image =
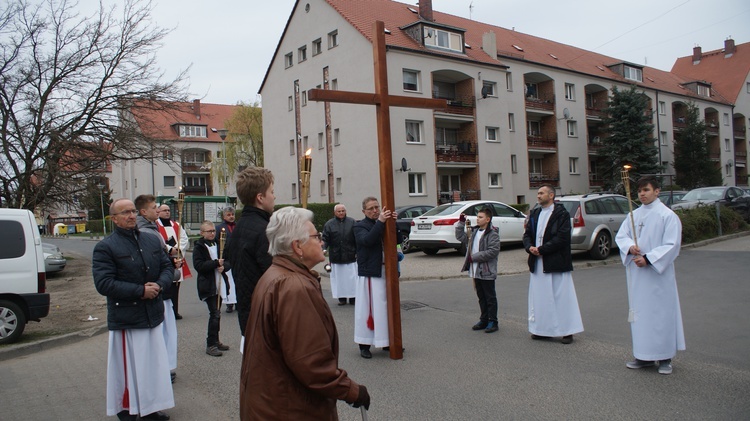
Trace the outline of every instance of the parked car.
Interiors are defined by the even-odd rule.
[[[731,186],[717,186],[715,187],[704,187],[691,190],[678,202],[672,206],[672,210],[682,210],[695,208],[701,205],[712,205],[717,202],[733,209],[739,213],[746,221],[750,221],[750,196],[743,190],[737,187]]]
[[[411,228],[411,223],[414,218],[423,214],[435,206],[430,205],[413,205],[409,206],[401,207],[395,210],[397,217],[396,223],[401,235],[401,246],[403,254],[416,250],[410,243],[409,239]]]
[[[661,191],[658,196],[658,197],[662,203],[671,208],[672,205],[683,198],[687,191]]]
[[[448,248],[454,248],[462,254],[466,252],[465,248],[455,237],[454,224],[459,220],[461,213],[465,214],[472,224],[476,224],[476,216],[478,211],[486,207],[493,211],[492,225],[500,229],[500,237],[501,243],[522,243],[525,217],[523,213],[508,205],[501,202],[491,201],[473,200],[475,201],[461,201],[440,205],[413,219],[411,225],[410,246],[420,247],[425,254],[434,255],[441,249]]]
[[[555,199],[565,206],[572,218],[571,250],[587,251],[592,258],[600,260],[607,258],[616,246],[613,240],[623,221],[627,218],[629,211],[628,199],[622,195],[607,193],[592,193],[584,195],[561,196]],[[633,210],[638,206],[633,204]]]
[[[48,243],[42,243],[45,262],[45,272],[49,274],[50,273],[58,272],[63,270],[67,264],[67,260],[63,256],[61,251],[56,245]]]

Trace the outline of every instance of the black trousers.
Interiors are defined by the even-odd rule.
[[[209,297],[205,300],[209,313],[209,318],[208,322],[206,343],[207,347],[215,346],[220,342],[219,339],[221,307],[221,299],[219,295]]]
[[[479,303],[481,313],[479,319],[483,322],[497,322],[498,301],[497,300],[495,284],[495,280],[483,280],[474,278],[474,283]]]
[[[179,306],[179,292],[181,284],[181,282],[177,282],[172,284],[171,289],[172,300],[173,304],[173,308],[175,315],[179,314],[178,308]],[[182,270],[180,269],[175,269],[178,270]]]

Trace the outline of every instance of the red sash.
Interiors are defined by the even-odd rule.
[[[183,256],[181,269],[183,278],[187,278],[192,277],[190,270],[186,261],[184,258],[184,250],[180,250]],[[180,226],[176,221],[170,221],[172,225],[172,228],[175,234],[175,240],[178,246],[180,244],[179,240],[179,236],[181,231]],[[161,220],[157,220],[157,227],[159,232],[163,238],[165,242],[168,241],[168,235],[165,228],[162,224]]]

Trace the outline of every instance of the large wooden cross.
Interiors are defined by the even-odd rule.
[[[334,102],[356,104],[376,105],[381,197],[383,209],[395,210],[393,180],[393,170],[390,127],[390,106],[402,107],[440,109],[447,107],[447,101],[438,99],[388,95],[388,88],[386,55],[385,30],[383,21],[375,21],[373,28],[373,43],[375,86],[375,93],[368,93],[314,89],[308,90],[308,99],[314,101]],[[400,360],[403,356],[401,328],[400,299],[398,280],[397,258],[395,251],[397,246],[395,222],[392,218],[386,222],[384,238],[386,285],[390,347],[390,358]]]

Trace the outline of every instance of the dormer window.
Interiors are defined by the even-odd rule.
[[[706,97],[710,97],[710,87],[706,85],[701,84],[697,84],[697,91],[698,95]]]
[[[641,82],[643,81],[642,69],[626,65],[623,68],[623,77],[630,80]]]
[[[183,125],[179,125],[179,137],[194,138],[207,138],[207,133],[206,126]]]
[[[463,52],[464,43],[462,34],[446,31],[446,30],[429,27],[424,27],[424,46],[442,48],[459,52]]]

